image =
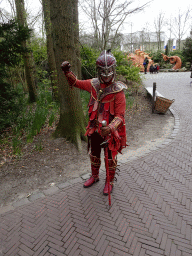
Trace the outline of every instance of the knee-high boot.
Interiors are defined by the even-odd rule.
[[[84,188],[90,187],[91,186],[95,183],[99,181],[99,170],[101,163],[101,159],[91,155],[90,153],[91,168],[92,172],[92,173],[91,177],[84,183]]]
[[[107,173],[106,172],[106,177],[105,186],[103,192],[104,195],[108,195],[109,194],[109,190],[111,194],[113,187],[113,183],[115,175],[115,173],[117,165],[117,160],[115,159],[116,160],[110,159],[108,159],[109,176],[109,182],[110,180],[109,189],[108,191],[107,177]]]

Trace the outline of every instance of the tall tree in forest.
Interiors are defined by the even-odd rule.
[[[83,113],[80,95],[78,88],[70,89],[64,75],[61,71],[61,63],[65,60],[69,61],[72,65],[72,69],[77,75],[79,67],[77,66],[81,64],[77,60],[75,36],[78,32],[76,24],[73,23],[77,14],[77,9],[75,5],[79,1],[75,0],[50,0],[50,12],[52,27],[53,44],[55,56],[58,78],[59,91],[60,109],[60,119],[55,134],[57,136],[64,137],[76,144],[78,149],[81,150],[81,139],[85,139],[84,135],[85,131],[85,117]]]
[[[29,101],[31,102],[35,102],[36,100],[36,93],[35,74],[34,76],[35,70],[34,65],[34,61],[32,57],[32,52],[28,51],[28,52],[23,53],[23,58],[25,70],[25,74],[28,88],[29,96]],[[17,18],[18,24],[24,27],[27,27],[26,15],[24,5],[24,0],[15,0],[16,10],[17,14]],[[26,40],[22,42],[22,45],[25,49],[27,45],[27,42]]]
[[[51,29],[50,10],[50,0],[42,0],[43,11],[44,17],[45,29],[46,33],[47,45],[47,50],[48,64],[50,72],[51,83],[52,87],[52,91],[53,99],[56,100],[58,99],[58,86],[56,65],[54,52],[53,47],[53,41],[51,33]]]
[[[77,64],[77,72],[78,72],[77,74],[80,79],[81,75],[81,69],[80,56],[80,52],[79,35],[79,27],[78,10],[78,0],[72,0],[73,10],[73,16],[74,32],[74,40],[75,38],[74,42],[77,59],[75,60],[80,63]]]

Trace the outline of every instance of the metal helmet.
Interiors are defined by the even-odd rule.
[[[116,60],[112,53],[111,54],[111,50],[104,50],[100,55],[97,60],[96,63],[98,75],[98,77],[101,83],[110,83],[114,82],[116,73],[115,70],[116,64]]]

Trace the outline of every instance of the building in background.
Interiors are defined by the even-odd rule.
[[[175,50],[177,50],[178,40],[174,39],[170,39],[166,38],[165,33],[166,32],[161,32],[160,37],[159,35],[158,37],[156,32],[151,32],[137,31],[137,32],[125,34],[123,36],[121,47],[123,51],[131,52],[135,52],[136,49],[141,49],[139,50],[150,52],[150,51],[154,52],[158,50],[162,51],[163,52],[167,50],[169,52]],[[181,50],[183,47],[183,43],[186,41],[182,39],[181,44]]]
[[[159,50],[168,54],[172,51],[177,49],[178,44],[178,40],[172,39],[168,39],[165,34],[165,32],[161,32],[159,37],[156,32],[150,32],[138,31],[133,33],[119,34],[118,35],[114,48],[118,48],[122,50],[123,51],[133,53],[137,50],[140,49],[141,51],[145,51],[149,53],[151,52],[155,52]],[[81,44],[85,44],[91,47],[96,48],[97,48],[98,44],[95,41],[94,35],[85,33],[83,35],[81,32],[80,37]],[[186,40],[181,40],[180,45],[181,50],[182,50],[184,41]],[[106,46],[111,49],[110,43]]]

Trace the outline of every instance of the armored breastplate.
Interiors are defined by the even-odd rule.
[[[100,87],[100,83],[98,79],[96,78],[91,80],[91,84],[92,82],[92,87],[91,96],[89,104],[89,128],[91,129],[100,124],[104,120],[106,120],[108,125],[113,119],[114,117],[114,104],[115,96],[117,93],[122,91],[122,90],[128,88],[121,82],[115,82],[109,86],[103,89]]]
[[[127,86],[123,83],[119,81],[117,82],[112,83],[112,84],[105,88],[101,88],[100,83],[98,78],[95,78],[91,80],[92,86],[92,90],[91,95],[94,100],[105,103],[106,102],[113,99],[114,98],[113,96],[114,94],[119,92],[123,90],[123,89],[127,89]],[[108,96],[111,95],[111,97],[105,97]]]

